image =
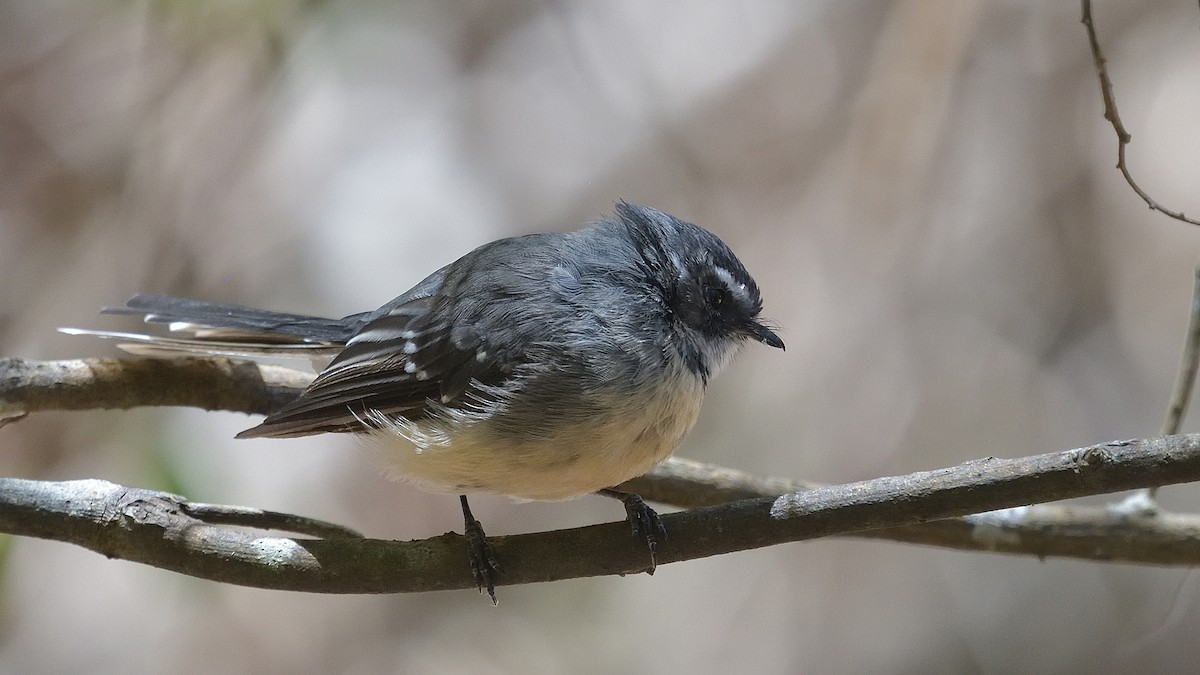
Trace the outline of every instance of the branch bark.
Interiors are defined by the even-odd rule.
[[[849,536],[972,551],[1082,559],[1098,561],[1190,566],[1200,564],[1200,518],[1193,514],[1175,514],[1156,509],[1151,511],[1132,508],[1045,504],[1006,509],[906,526],[856,532]],[[802,491],[820,486],[810,482],[756,476],[727,468],[675,457],[643,476],[624,483],[621,489],[642,495],[648,500],[689,508]]]
[[[263,536],[209,524],[190,515],[184,499],[164,493],[132,489],[100,481],[43,482],[0,478],[0,531],[70,542],[104,554],[218,581],[256,587],[330,593],[373,593],[422,591],[474,587],[463,537],[452,533],[421,541],[399,542],[361,538],[305,539]],[[658,565],[827,536],[909,525],[991,509],[1200,479],[1200,435],[1184,435],[1137,441],[1119,442],[1017,459],[984,458],[953,467],[698,508],[662,516],[670,536],[658,548]],[[497,583],[504,585],[646,571],[651,566],[643,546],[629,535],[627,523],[619,522],[566,530],[489,539],[503,572]],[[979,537],[980,521],[971,525]]]
[[[1103,509],[1025,504],[1194,480],[1200,477],[1200,436],[1175,436],[1144,441],[1123,442],[1021,459],[987,459],[935,471],[827,487],[776,478],[760,478],[732,470],[676,459],[623,486],[651,500],[695,509],[663,516],[671,536],[659,549],[658,564],[837,534],[849,534],[963,549],[1166,564],[1200,563],[1200,518],[1166,514],[1144,517]],[[0,478],[0,531],[72,542],[104,554],[228,583],[319,592],[394,592],[473,587],[462,536],[453,533],[422,541],[400,542],[356,538],[335,526],[324,530],[307,519],[240,508],[190,504],[182,497],[94,481],[55,483]],[[311,376],[281,368],[219,358],[169,360],[119,359],[49,362],[0,359],[0,413],[15,416],[39,410],[130,407],[138,405],[180,405],[264,413],[290,399]],[[491,539],[508,584],[644,571],[650,564],[623,522],[568,530]],[[268,537],[219,526],[228,523],[269,528],[283,527],[330,539]]]
[[[296,396],[311,380],[313,376],[288,368],[222,358],[140,359],[89,359],[54,361],[35,361],[13,358],[0,358],[0,419],[15,419],[31,412],[49,410],[124,409],[141,406],[183,406],[249,413],[264,413],[279,407]]]

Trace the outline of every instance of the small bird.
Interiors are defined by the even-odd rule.
[[[665,531],[656,513],[636,495],[613,489],[667,459],[680,445],[696,421],[707,384],[748,338],[782,350],[785,344],[759,317],[763,305],[757,284],[731,250],[711,232],[654,209],[620,201],[613,216],[571,233],[543,233],[501,239],[481,246],[439,270],[377,310],[334,319],[282,313],[170,296],[140,294],[106,313],[143,315],[146,322],[165,323],[188,338],[73,329],[63,331],[124,340],[126,351],[155,355],[184,352],[237,356],[333,357],[303,393],[237,438],[281,438],[347,431],[384,450],[399,475],[430,491],[460,495],[473,575],[495,602],[494,583],[500,569],[466,500],[469,493],[492,493],[530,500],[561,500],[594,492],[623,500],[634,535],[644,538],[651,557]]]

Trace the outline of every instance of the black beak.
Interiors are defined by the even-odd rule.
[[[757,321],[751,321],[748,325],[748,331],[753,338],[771,347],[786,350],[784,342],[770,329]]]

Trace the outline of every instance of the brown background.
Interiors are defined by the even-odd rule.
[[[752,347],[712,386],[704,417],[681,454],[760,473],[839,482],[946,465],[984,456],[1018,456],[1155,433],[1161,421],[1182,341],[1200,231],[1149,212],[1120,179],[1076,2],[271,2],[220,3],[7,1],[0,11],[0,354],[36,359],[111,354],[109,344],[55,334],[55,326],[132,327],[94,312],[141,289],[335,316],[375,307],[471,247],[503,235],[575,227],[624,199],[651,204],[717,231],[739,254],[763,287],[768,315],[784,328],[787,353]],[[225,587],[103,557],[64,544],[8,539],[0,564],[0,672],[257,671],[595,672],[1049,672],[1193,669],[1200,619],[1200,584],[1190,571],[950,552],[888,543],[821,541],[668,566],[654,577],[608,578],[502,589],[498,610],[472,592],[380,597],[326,597]],[[456,500],[381,480],[378,464],[346,438],[233,442],[251,418],[186,410],[42,414],[0,431],[0,473],[54,479],[93,477],[184,492],[193,499],[282,509],[345,523],[377,537],[423,538],[461,527]],[[1200,214],[1200,14],[1193,2],[1100,2],[1095,14],[1132,142],[1130,162],[1146,187],[1166,205]],[[476,498],[475,514],[497,535],[619,519],[615,504],[591,497],[564,504],[514,504],[503,498]],[[1167,508],[1200,511],[1195,488],[1167,489]]]

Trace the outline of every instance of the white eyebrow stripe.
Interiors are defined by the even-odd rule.
[[[727,269],[718,265],[714,265],[713,270],[716,275],[730,292],[736,296],[740,300],[744,301],[749,299],[746,284],[737,281]]]

